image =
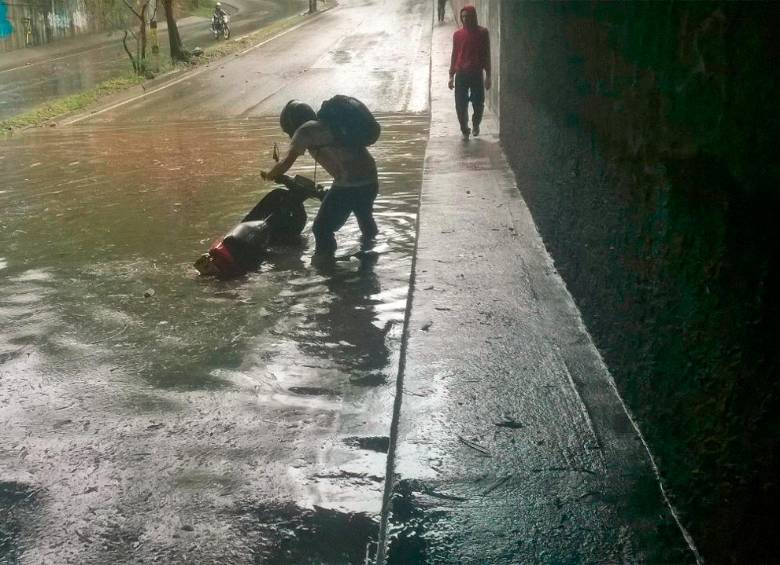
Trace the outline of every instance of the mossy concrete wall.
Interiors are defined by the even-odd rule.
[[[674,502],[709,563],[771,563],[780,555],[778,496],[778,357],[778,250],[780,246],[780,204],[778,42],[773,33],[778,27],[780,12],[772,3],[718,2],[522,2],[503,0],[501,8],[501,137],[535,221],[622,392],[650,444]]]

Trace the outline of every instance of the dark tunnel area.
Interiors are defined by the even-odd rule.
[[[780,191],[777,65],[779,46],[772,33],[780,23],[780,10],[770,2],[519,2],[505,0],[501,3],[501,138],[539,230],[621,392],[651,448],[672,501],[708,563],[774,563],[780,547],[775,528],[779,515],[778,466],[778,259]]]

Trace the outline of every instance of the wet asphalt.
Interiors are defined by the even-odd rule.
[[[336,7],[261,47],[174,80],[169,87],[113,102],[91,113],[1,141],[0,321],[0,563],[363,563],[380,557],[391,563],[689,563],[694,561],[658,488],[652,464],[538,235],[501,152],[490,117],[480,140],[460,141],[443,77],[451,26],[434,26],[430,2],[344,0]],[[358,259],[354,219],[339,232],[340,262],[325,268],[311,265],[312,238],[307,228],[299,244],[276,248],[257,272],[229,282],[199,278],[190,263],[273,187],[258,176],[269,165],[272,143],[286,144],[275,118],[284,102],[295,96],[316,105],[335,91],[355,94],[377,112],[384,134],[372,150],[380,167],[381,192],[375,208],[381,234],[373,254]],[[314,176],[313,161],[296,163],[296,172]],[[307,203],[310,221],[317,204]]]
[[[125,75],[132,67],[122,45],[123,31],[116,30],[0,54],[0,120],[25,112],[43,103],[89,89],[107,80]],[[233,0],[225,5],[231,16],[231,33],[234,38],[276,21],[304,11],[308,4],[305,0]],[[214,40],[209,30],[210,19],[201,17],[191,16],[180,20],[178,27],[185,48],[206,47],[222,40]],[[169,42],[164,14],[158,14],[159,27],[158,38],[161,63],[170,58]],[[134,50],[134,41],[131,36],[128,40],[129,49]]]

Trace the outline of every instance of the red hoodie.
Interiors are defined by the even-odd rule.
[[[453,47],[449,74],[452,76],[457,73],[466,72],[479,72],[483,70],[490,72],[490,46],[489,33],[487,29],[477,24],[477,17],[476,10],[472,5],[467,5],[461,11],[465,11],[473,15],[475,25],[462,27],[453,34]]]

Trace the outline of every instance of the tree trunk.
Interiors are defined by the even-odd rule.
[[[148,6],[148,1],[141,6],[139,36],[139,43],[138,58],[142,63],[145,68],[147,38],[146,33],[146,14]]]
[[[171,59],[175,62],[180,61],[187,62],[190,58],[189,52],[184,49],[178,30],[174,16],[173,10],[174,8],[173,4],[174,0],[163,0],[168,31]]]

